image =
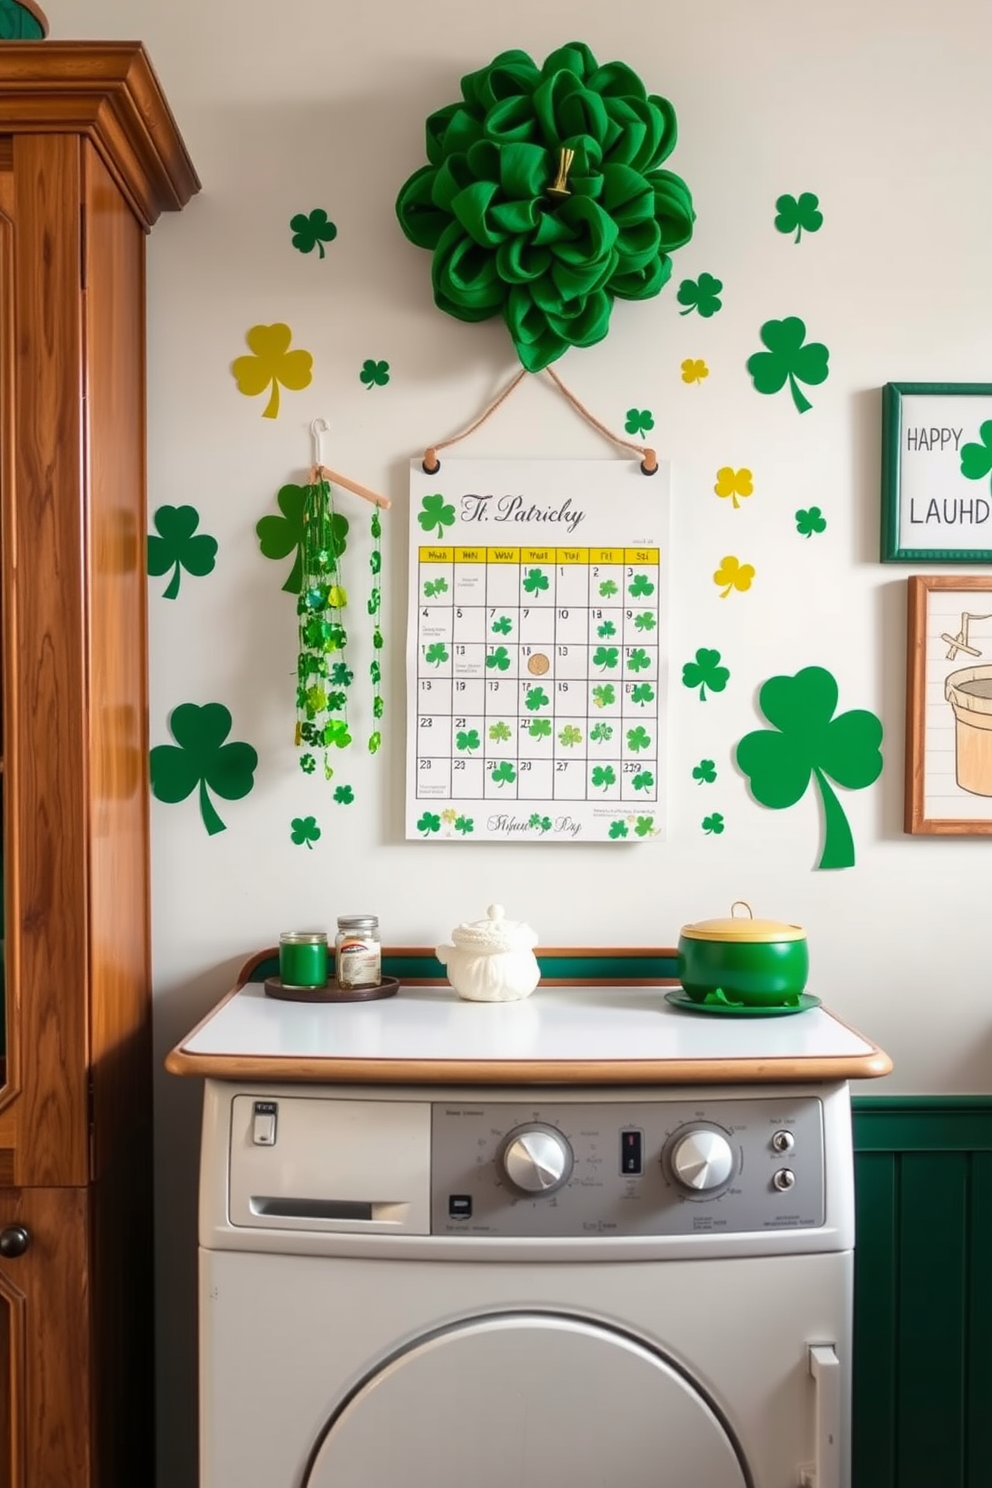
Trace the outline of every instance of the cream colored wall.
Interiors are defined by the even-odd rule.
[[[221,545],[214,576],[185,582],[174,605],[151,586],[152,742],[167,742],[166,715],[180,701],[223,701],[261,756],[253,794],[221,808],[229,830],[208,839],[193,804],[153,807],[156,1011],[160,1055],[223,993],[242,958],[293,925],[331,923],[340,909],[377,910],[388,942],[431,942],[496,898],[537,926],[545,943],[672,943],[682,921],[724,912],[733,898],[808,926],[815,990],[893,1053],[892,1091],[986,1091],[992,1088],[992,1022],[987,946],[991,848],[985,840],[911,840],[902,834],[905,584],[906,568],[878,563],[880,386],[887,381],[989,380],[992,115],[986,95],[992,12],[981,0],[841,0],[815,8],[784,0],[552,5],[346,4],[306,0],[47,0],[53,35],[145,39],[205,185],[187,212],[161,221],[150,240],[150,505],[193,503]],[[659,300],[617,307],[608,341],[557,366],[588,405],[617,427],[630,406],[651,408],[674,482],[669,840],[633,847],[448,846],[402,840],[406,471],[411,453],[472,419],[514,369],[513,351],[500,325],[464,326],[432,308],[428,256],[405,242],[392,214],[397,187],[422,161],[424,116],[457,96],[459,77],[509,46],[543,55],[573,37],[631,64],[677,107],[681,140],[670,163],[693,189],[699,223]],[[292,713],[293,609],[256,547],[253,525],[309,460],[308,421],[329,419],[328,462],[394,497],[385,546],[387,707],[385,752],[351,769],[360,800],[348,811],[329,805],[324,783],[300,778],[286,728]],[[853,871],[813,872],[820,827],[813,795],[780,814],[757,808],[730,762],[733,743],[759,722],[755,691],[770,674],[822,664],[840,679],[842,708],[869,707],[884,719],[886,770],[876,788],[842,795],[859,853]],[[197,1091],[158,1078],[162,1488],[190,1488],[193,1480],[193,1336]],[[315,381],[272,422],[236,391],[228,369],[252,323],[286,320],[315,357]],[[473,455],[603,456],[608,450],[541,382],[527,386],[468,448]],[[758,397],[743,368],[765,319],[798,314],[831,351],[831,375],[800,418],[786,396]],[[678,683],[679,666],[701,645],[721,649],[733,684],[703,707]],[[771,227],[777,195],[818,192],[825,227],[796,246]],[[340,229],[324,263],[289,250],[288,217],[324,205]],[[708,321],[678,315],[676,284],[704,270],[725,281],[724,310]],[[722,602],[710,575],[729,551],[757,566],[754,590]],[[717,468],[751,467],[756,493],[737,513],[712,493]],[[290,845],[289,818],[315,812],[326,831],[313,853]],[[815,504],[829,517],[826,533],[798,540],[791,513]],[[356,374],[367,356],[391,362],[391,385],[366,392]],[[702,388],[682,384],[683,358],[705,357],[712,375]],[[718,785],[698,788],[689,773],[701,755],[718,760]],[[714,809],[727,818],[723,837],[704,837],[699,821]]]

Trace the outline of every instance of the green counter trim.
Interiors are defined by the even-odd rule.
[[[602,979],[614,980],[620,985],[629,980],[656,981],[677,979],[677,960],[675,956],[546,956],[538,952],[537,957],[543,978],[577,980]],[[383,974],[401,979],[436,979],[447,982],[446,969],[432,954],[403,956],[384,954],[382,962]],[[249,982],[264,981],[266,977],[278,975],[278,957],[274,956],[261,961],[251,972]]]

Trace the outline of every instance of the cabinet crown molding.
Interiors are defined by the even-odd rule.
[[[53,133],[76,134],[92,140],[147,232],[165,210],[180,210],[200,188],[200,182],[144,45],[138,41],[5,42],[0,48],[0,135]]]

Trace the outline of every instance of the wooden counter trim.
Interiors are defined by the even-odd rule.
[[[582,1061],[308,1059],[304,1057],[257,1057],[186,1054],[180,1045],[167,1056],[164,1066],[171,1074],[242,1082],[395,1085],[648,1085],[783,1083],[820,1082],[879,1077],[891,1072],[891,1061],[879,1049],[862,1056],[766,1059]]]

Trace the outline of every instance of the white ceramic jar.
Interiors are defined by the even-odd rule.
[[[540,979],[540,970],[533,950],[539,941],[536,932],[524,922],[506,920],[502,905],[491,905],[484,920],[460,924],[451,933],[451,944],[438,945],[436,953],[458,995],[467,1000],[486,1002],[506,1002],[524,999],[534,991]]]

